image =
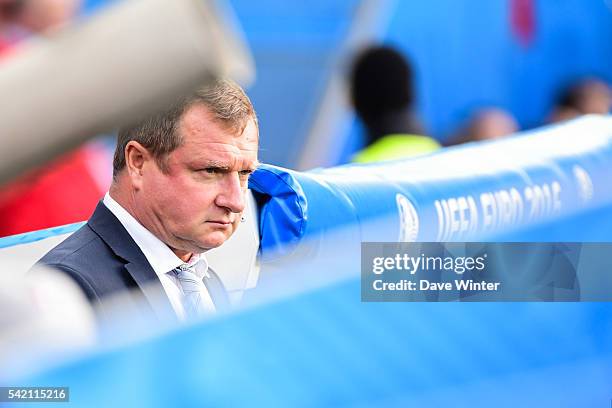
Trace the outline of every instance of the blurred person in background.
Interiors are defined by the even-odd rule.
[[[450,145],[455,145],[475,141],[496,140],[515,133],[520,129],[516,120],[511,113],[500,108],[493,107],[479,108],[471,115],[456,136],[451,139]]]
[[[259,137],[256,114],[249,98],[236,83],[219,79],[180,101],[166,111],[152,116],[133,126],[120,130],[113,163],[113,181],[109,191],[86,224],[43,257],[38,263],[63,271],[78,284],[93,304],[103,308],[109,296],[129,291],[144,294],[154,314],[163,318],[176,315],[182,321],[228,308],[229,301],[221,280],[209,266],[203,252],[221,245],[233,234],[239,224],[246,205],[246,194],[249,175],[256,169]]]
[[[82,0],[0,0],[0,27],[4,29],[11,26],[20,28],[31,32],[42,33],[57,29],[71,21],[81,7]]]
[[[32,35],[41,34],[47,34],[59,29],[69,23],[77,14],[82,6],[82,0],[0,0],[0,58],[7,55],[18,43]]]
[[[413,69],[408,60],[395,49],[387,46],[375,46],[364,50],[354,61],[350,75],[350,97],[356,112],[366,129],[366,147],[353,157],[354,162],[373,162],[411,157],[431,152],[440,148],[438,142],[431,138],[423,135],[422,127],[414,115],[413,106],[415,102],[413,76]]]
[[[107,142],[95,141],[74,150],[39,168],[30,171],[7,184],[0,186],[0,236],[6,236],[85,220],[90,215],[98,201],[110,184],[111,176],[111,152]],[[0,0],[0,64],[8,62],[10,58],[17,57],[15,51],[32,36],[52,34],[68,24],[83,13],[91,11],[101,1],[83,0]]]
[[[559,122],[575,118],[582,115],[589,114],[609,114],[612,107],[612,91],[607,83],[597,78],[591,78],[576,82],[563,91],[557,100],[549,120],[552,123]]]

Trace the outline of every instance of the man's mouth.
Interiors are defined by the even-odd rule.
[[[225,220],[208,220],[210,221],[206,221],[211,224],[222,225],[231,225],[232,223],[231,221]]]

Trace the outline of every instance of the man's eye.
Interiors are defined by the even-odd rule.
[[[203,169],[203,171],[209,174],[218,174],[222,172],[222,170],[218,168],[207,168]]]
[[[250,176],[253,172],[252,170],[242,170],[244,171],[240,171],[239,173],[241,177],[246,177]]]

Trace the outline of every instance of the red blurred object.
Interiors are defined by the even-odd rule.
[[[103,170],[100,165],[107,161],[110,166],[110,154],[100,147],[86,146],[61,157],[43,168],[28,173],[0,188],[0,237],[87,220],[110,184],[110,174],[101,177],[95,175],[96,169]]]
[[[530,46],[534,40],[536,28],[535,13],[535,7],[534,0],[510,0],[510,22],[512,31],[520,44],[526,47]]]
[[[8,39],[0,37],[0,61],[3,59],[8,57],[12,55],[16,48],[14,43]]]
[[[6,52],[10,48],[10,44],[2,39],[1,37],[0,40],[0,56]]]

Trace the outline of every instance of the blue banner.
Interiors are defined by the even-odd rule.
[[[452,242],[497,240],[501,236],[559,223],[571,217],[584,217],[579,223],[596,229],[598,223],[611,224],[612,211],[597,212],[612,206],[612,117],[590,116],[561,125],[551,126],[498,141],[460,146],[415,159],[364,165],[351,165],[302,173],[272,166],[264,166],[253,175],[249,186],[261,196],[261,238],[263,255],[277,256],[290,253],[292,247],[301,242],[316,240],[326,247],[328,233],[342,226],[350,230],[345,239],[358,243],[368,241],[391,242]],[[524,241],[531,241],[528,233],[517,238]],[[612,240],[612,231],[605,236]]]

